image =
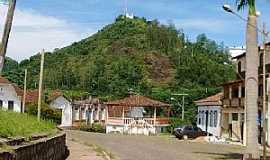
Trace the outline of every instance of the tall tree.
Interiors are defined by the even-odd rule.
[[[258,142],[258,129],[257,125],[258,107],[257,101],[258,97],[258,59],[257,36],[257,28],[256,5],[256,0],[236,0],[238,11],[243,9],[248,8],[248,15],[246,35],[246,45],[247,49],[246,54],[246,74],[245,78],[246,100],[246,137],[247,135],[246,143],[247,147],[246,150],[247,154],[251,154],[253,159],[259,159],[260,156]]]
[[[2,37],[2,39],[0,47],[0,72],[1,74],[3,69],[5,57],[8,43],[10,33],[12,25],[14,14],[16,4],[16,0],[9,0],[9,7],[6,19],[4,30]]]

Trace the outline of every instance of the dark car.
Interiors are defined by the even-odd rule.
[[[205,136],[207,135],[206,132],[202,131],[202,129],[198,128],[200,127],[185,125],[187,126],[184,126],[176,128],[174,133],[177,138],[181,139],[185,137],[186,136],[188,138],[196,138],[201,136]]]

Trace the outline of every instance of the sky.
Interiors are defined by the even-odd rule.
[[[44,48],[47,51],[52,51],[56,48],[60,48],[68,45],[73,42],[78,41],[91,35],[106,25],[112,23],[118,15],[123,13],[126,0],[39,0],[17,0],[17,7],[15,13],[14,21],[7,52],[7,56],[19,61],[29,57],[37,53]],[[198,34],[205,33],[211,39],[230,47],[237,46],[243,46],[245,43],[245,23],[235,16],[225,12],[221,8],[223,4],[230,4],[235,10],[235,0],[127,0],[129,12],[137,16],[144,17],[150,20],[158,19],[162,24],[173,23],[178,29],[182,29],[190,40],[195,40]],[[257,0],[257,8],[262,14],[259,18],[259,24],[265,22],[269,31],[270,29],[270,3],[265,0]],[[0,4],[0,32],[2,32],[7,9],[6,5]],[[245,17],[247,13],[243,10],[238,13]]]

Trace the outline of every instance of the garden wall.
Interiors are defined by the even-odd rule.
[[[7,152],[0,152],[0,160],[64,160],[68,157],[69,153],[68,149],[66,145],[66,136],[64,132],[53,137],[40,139],[23,145],[11,147],[13,151]]]

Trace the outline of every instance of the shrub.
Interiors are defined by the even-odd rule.
[[[97,123],[95,123],[91,125],[87,125],[85,124],[80,126],[80,130],[90,132],[105,133],[105,126],[103,124]]]
[[[41,108],[41,118],[43,119],[50,120],[58,124],[62,123],[61,122],[61,114],[62,114],[60,110],[57,110],[49,107],[49,105],[45,103],[42,103]],[[35,115],[35,116],[37,115],[37,111],[38,105],[34,103],[32,104],[27,105],[26,110],[27,113],[31,115]]]

